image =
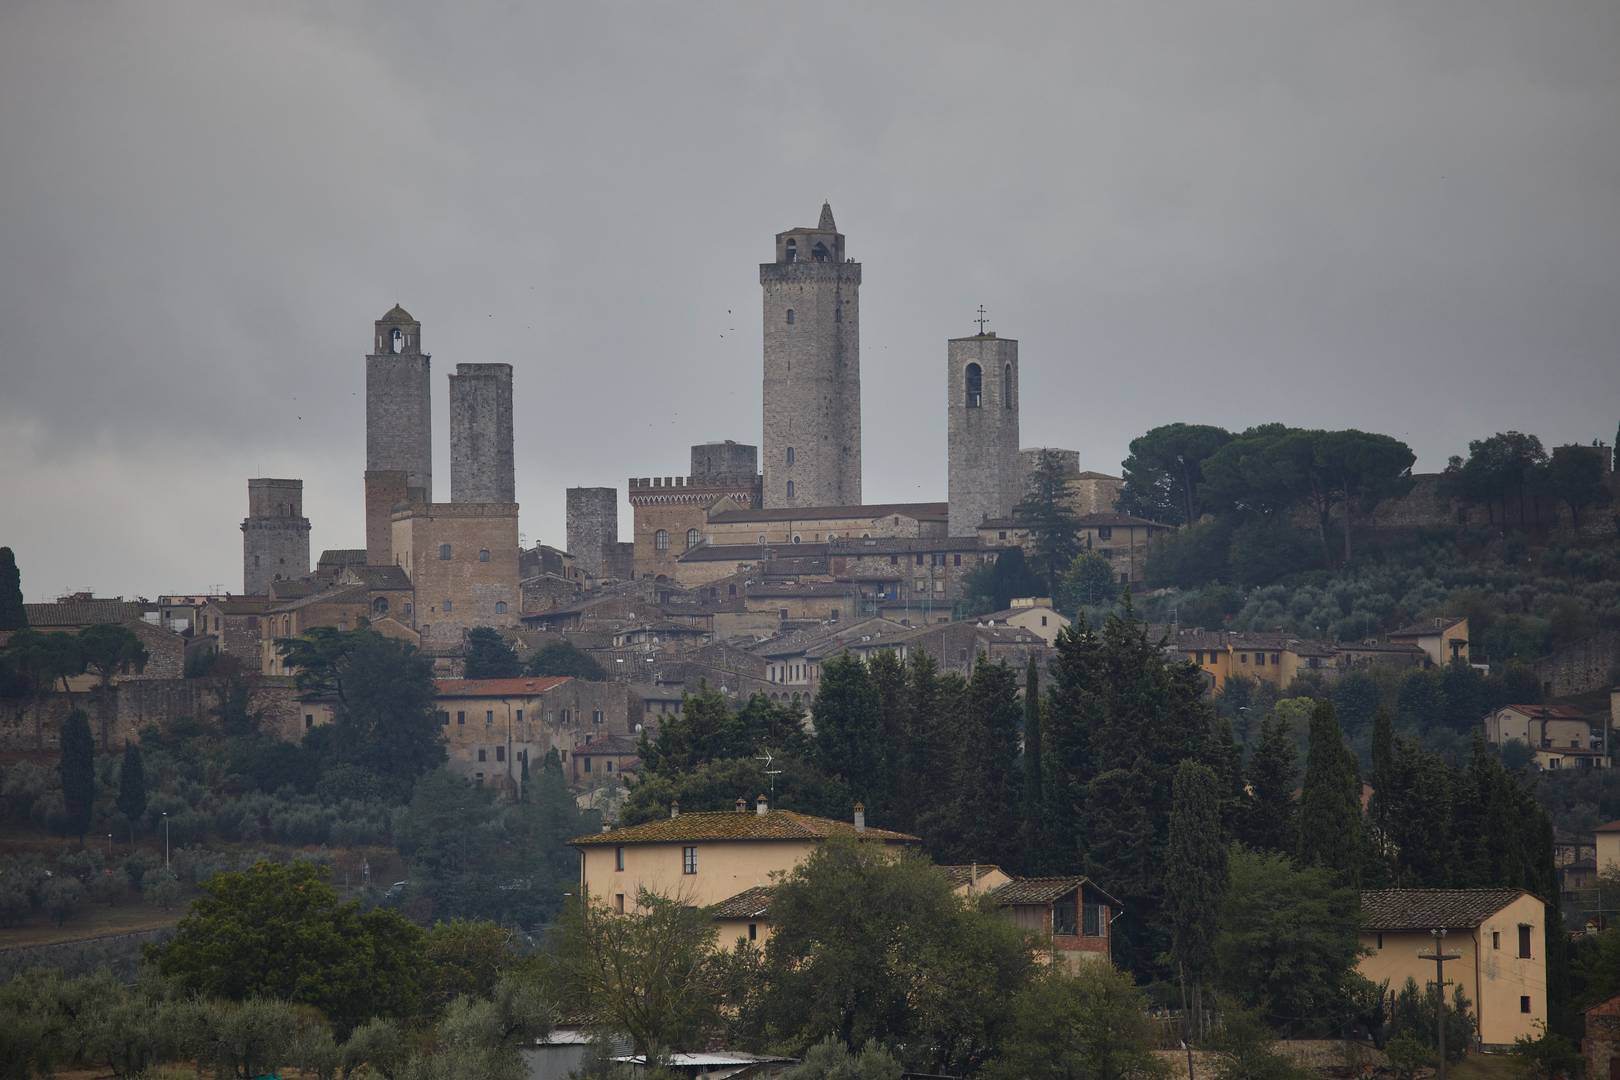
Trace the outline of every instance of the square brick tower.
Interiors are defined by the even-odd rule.
[[[421,324],[397,304],[374,324],[374,352],[366,356],[366,532],[367,564],[392,565],[392,511],[400,503],[426,503],[432,498],[431,400],[430,389],[431,356],[421,350]]]
[[[861,501],[861,410],[858,324],[861,265],[845,257],[845,237],[837,231],[830,205],[824,204],[817,227],[793,229],[776,235],[776,260],[759,267],[763,294],[763,495],[765,508],[858,505]]]

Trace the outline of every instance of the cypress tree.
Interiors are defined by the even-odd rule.
[[[1371,743],[1372,778],[1373,791],[1369,807],[1371,823],[1380,836],[1387,836],[1389,825],[1389,813],[1390,799],[1395,795],[1393,786],[1396,782],[1394,740],[1392,719],[1387,709],[1380,706],[1375,712]]]
[[[27,623],[22,593],[20,587],[20,575],[13,550],[9,547],[0,547],[0,631],[17,630],[26,627]]]
[[[1297,751],[1287,717],[1274,716],[1263,723],[1260,739],[1252,756],[1249,772],[1250,797],[1242,821],[1240,837],[1246,845],[1256,850],[1291,854],[1296,848],[1296,809],[1292,798],[1297,774]]]
[[[823,664],[821,683],[812,709],[815,719],[815,750],[817,762],[827,774],[845,779],[857,800],[874,804],[882,797],[886,760],[878,694],[865,664],[859,659],[846,654]]]
[[[1227,840],[1221,825],[1222,797],[1220,781],[1212,770],[1189,759],[1181,762],[1174,777],[1165,880],[1166,906],[1171,928],[1171,951],[1192,1021],[1188,1032],[1196,1039],[1203,1036],[1203,987],[1213,965],[1215,933],[1228,881]]]
[[[955,742],[954,797],[949,800],[954,826],[951,830],[957,845],[952,861],[988,861],[1012,853],[1008,841],[1017,837],[1019,794],[1015,772],[1020,714],[1015,673],[1003,662],[992,663],[981,654],[956,713],[960,724]]]
[[[81,846],[91,818],[95,792],[94,760],[94,742],[86,714],[82,710],[74,709],[64,722],[60,734],[60,772],[69,831],[79,837]]]
[[[141,751],[137,744],[131,743],[126,745],[120,769],[117,807],[129,822],[131,841],[133,843],[136,828],[147,806],[147,796]]]
[[[1318,702],[1312,714],[1305,775],[1300,799],[1298,855],[1302,865],[1317,865],[1340,870],[1351,883],[1359,883],[1361,874],[1362,830],[1359,782],[1355,759],[1345,743],[1331,703]]]
[[[1243,774],[1242,750],[1237,744],[1230,718],[1224,715],[1217,715],[1207,757],[1215,774],[1221,807],[1221,824],[1228,838],[1241,836],[1242,820],[1247,808],[1248,797]]]
[[[1045,839],[1047,812],[1043,791],[1042,706],[1039,690],[1039,671],[1036,659],[1032,654],[1027,664],[1023,707],[1024,727],[1023,750],[1023,801],[1022,806],[1025,870],[1033,874],[1044,873],[1047,862]]]

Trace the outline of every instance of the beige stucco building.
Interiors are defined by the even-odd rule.
[[[1489,888],[1485,889],[1394,889],[1362,892],[1361,904],[1362,926],[1358,941],[1366,952],[1357,965],[1361,975],[1397,993],[1409,978],[1421,988],[1434,982],[1433,929],[1445,929],[1444,950],[1459,957],[1446,963],[1447,1000],[1459,985],[1475,1011],[1480,1042],[1488,1046],[1509,1046],[1521,1036],[1535,1037],[1546,1023],[1548,1012],[1546,962],[1545,905],[1540,899],[1518,889]]]
[[[1390,633],[1387,638],[1393,643],[1410,643],[1422,648],[1432,666],[1443,666],[1454,661],[1469,662],[1469,627],[1467,618],[1456,616],[1439,616]]]
[[[795,869],[826,839],[839,836],[880,843],[899,849],[921,843],[915,836],[866,826],[859,807],[852,821],[838,821],[771,807],[762,794],[751,807],[739,798],[736,811],[680,814],[676,807],[669,818],[576,838],[571,842],[581,853],[581,885],[584,895],[617,911],[633,910],[641,890],[697,906],[718,905],[749,890],[771,884],[773,877]]]
[[[440,679],[435,681],[435,700],[451,771],[475,782],[515,794],[519,790],[524,760],[530,762],[531,774],[550,750],[557,750],[567,773],[579,767],[570,759],[580,748],[621,738],[628,733],[628,690],[624,684],[550,676],[495,679]]]

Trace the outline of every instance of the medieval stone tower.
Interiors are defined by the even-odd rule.
[[[243,533],[244,553],[243,591],[246,596],[267,595],[271,581],[303,578],[310,573],[310,523],[302,511],[302,480],[258,478],[248,480],[249,512],[240,527]]]
[[[775,262],[760,265],[764,316],[763,500],[766,508],[854,505],[861,503],[861,422],[858,291],[861,280],[861,265],[845,257],[845,237],[837,231],[830,205],[824,204],[817,227],[793,229],[776,235]]]
[[[511,503],[515,501],[513,427],[512,366],[504,363],[462,364],[450,376],[451,501],[458,503]]]
[[[976,336],[949,340],[947,352],[948,420],[948,535],[973,536],[980,521],[1008,516],[1022,495],[1023,480],[1019,448],[1018,357],[1016,340],[998,338],[994,332],[982,332]]]
[[[598,579],[609,576],[610,565],[618,542],[617,512],[618,506],[617,488],[608,487],[571,487],[565,491],[566,533],[567,550],[575,557],[576,565]]]
[[[366,357],[366,465],[365,484],[367,564],[392,565],[391,513],[399,503],[428,503],[432,497],[432,471],[430,378],[431,356],[421,350],[420,324],[397,304],[375,323],[374,352]]]

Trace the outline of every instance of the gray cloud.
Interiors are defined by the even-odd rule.
[[[132,594],[237,584],[247,475],[303,476],[316,549],[361,542],[362,366],[371,321],[398,299],[420,319],[436,363],[439,494],[448,493],[444,376],[459,361],[511,361],[517,370],[519,492],[528,539],[561,542],[564,486],[681,471],[691,441],[759,438],[759,299],[756,269],[777,230],[810,221],[826,196],[862,263],[866,490],[870,499],[940,497],[944,491],[943,351],[982,301],[1000,332],[1022,339],[1025,442],[1077,446],[1090,467],[1115,468],[1134,434],[1169,419],[1354,425],[1401,435],[1433,469],[1473,437],[1514,426],[1555,441],[1612,438],[1620,411],[1620,13],[1611,2],[1211,3],[704,5],[70,5],[12,0],[0,13],[0,541],[17,547],[30,600],[76,585]]]

